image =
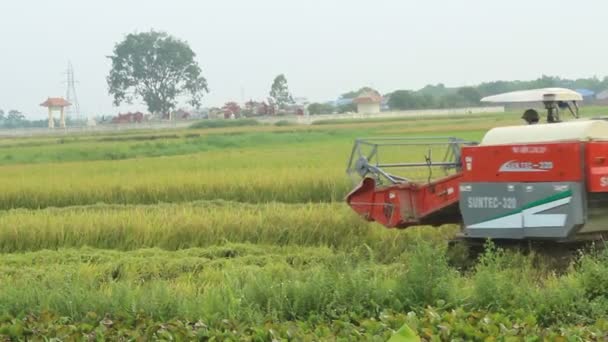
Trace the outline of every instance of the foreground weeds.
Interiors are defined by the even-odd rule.
[[[328,248],[239,244],[171,251],[147,249],[124,252],[85,248],[3,255],[0,271],[0,311],[11,317],[49,312],[76,322],[84,321],[91,312],[130,319],[142,315],[155,322],[169,322],[175,319],[190,322],[202,321],[208,326],[221,324],[226,320],[243,327],[263,327],[267,321],[282,326],[288,322],[307,322],[324,327],[343,321],[356,333],[364,320],[381,320],[387,312],[400,313],[415,312],[399,319],[409,324],[423,335],[480,339],[489,336],[558,336],[571,333],[589,337],[606,327],[606,322],[600,318],[608,316],[608,293],[600,282],[608,272],[607,251],[583,256],[572,264],[567,272],[561,275],[525,266],[531,263],[530,257],[488,248],[473,272],[461,274],[448,266],[443,247],[416,240],[416,247],[387,263],[377,263],[366,253]],[[389,333],[386,325],[378,332]]]
[[[320,322],[316,320],[279,322],[267,321],[252,325],[227,319],[212,322],[200,320],[193,321],[182,319],[158,321],[141,312],[130,315],[101,315],[92,311],[80,320],[75,320],[48,312],[24,315],[18,317],[4,316],[0,324],[0,336],[9,339],[25,339],[33,341],[45,341],[49,338],[56,338],[62,340],[140,340],[144,341],[171,340],[235,341],[239,340],[254,341],[276,341],[280,340],[311,341],[333,341],[337,340],[358,341],[387,341],[401,325],[406,324],[425,340],[437,341],[446,340],[475,340],[543,341],[602,340],[608,337],[608,321],[601,319],[592,325],[583,327],[570,325],[552,328],[540,328],[533,317],[520,312],[511,317],[498,313],[458,310],[449,311],[431,308],[418,311],[402,314],[386,311],[377,317],[361,318],[346,316],[326,322]]]

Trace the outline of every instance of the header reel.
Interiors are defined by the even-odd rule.
[[[473,145],[477,143],[452,137],[422,137],[420,138],[377,138],[357,139],[353,147],[347,168],[347,172],[355,184],[359,183],[362,178],[373,178],[378,185],[390,185],[414,182],[430,182],[436,176],[442,177],[459,172],[461,167],[460,150],[462,145]]]

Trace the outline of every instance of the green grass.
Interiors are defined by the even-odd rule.
[[[313,125],[323,125],[346,124],[344,123],[353,124],[359,124],[363,125],[371,123],[385,123],[389,122],[393,123],[398,122],[412,122],[429,121],[433,122],[444,121],[449,121],[463,119],[486,120],[490,118],[494,119],[498,119],[505,117],[505,113],[479,113],[477,114],[455,114],[435,116],[431,115],[426,116],[420,115],[412,116],[390,117],[381,117],[379,118],[369,117],[361,119],[333,119],[319,120],[314,122]],[[511,113],[507,113],[508,117]]]
[[[206,135],[198,133],[163,135],[100,137],[94,140],[89,139],[72,141],[68,142],[64,140],[46,141],[0,145],[0,165],[26,164],[37,163],[50,163],[103,160],[119,160],[139,158],[194,154],[210,151],[222,150],[242,147],[251,148],[266,146],[321,141],[330,141],[335,138],[333,132],[304,132],[289,134],[245,132],[237,132],[229,134],[214,134]]]
[[[234,127],[251,126],[255,126],[260,124],[258,120],[252,119],[247,119],[225,120],[218,119],[214,120],[205,120],[197,122],[191,125],[190,128],[196,129],[207,128],[215,128]]]
[[[490,113],[486,118],[459,118],[451,119],[441,118],[418,120],[379,121],[370,123],[362,122],[340,122],[330,125],[313,126],[301,125],[279,125],[241,126],[213,128],[215,120],[201,121],[208,126],[197,129],[171,130],[162,133],[149,131],[135,132],[95,134],[86,135],[78,134],[59,137],[0,138],[0,165],[6,165],[40,163],[58,163],[103,160],[117,160],[164,156],[199,154],[210,151],[251,148],[285,146],[295,144],[326,143],[324,144],[342,143],[351,144],[356,137],[382,135],[409,136],[430,135],[460,135],[475,131],[474,137],[478,140],[489,127],[519,123],[517,113],[504,113],[499,115]],[[239,120],[219,120],[219,122],[242,122]]]

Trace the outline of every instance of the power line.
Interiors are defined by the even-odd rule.
[[[82,119],[75,85],[76,83],[74,74],[74,70],[71,62],[68,62],[68,67],[66,73],[67,79],[66,100],[71,103],[71,107],[67,107],[67,115],[80,121]]]

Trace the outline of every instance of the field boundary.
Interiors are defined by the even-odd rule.
[[[308,125],[321,121],[344,120],[360,120],[386,118],[387,119],[393,118],[442,117],[446,117],[454,115],[460,115],[490,113],[501,113],[505,112],[505,106],[493,106],[491,107],[478,107],[443,109],[432,109],[382,112],[373,114],[356,113],[311,115],[303,116],[270,116],[253,118],[261,123],[274,124],[280,121],[288,121],[294,123]],[[49,136],[57,136],[75,134],[98,133],[108,133],[135,130],[158,130],[187,128],[195,122],[198,122],[202,120],[189,120],[185,121],[176,121],[132,123],[122,124],[108,124],[93,126],[67,127],[63,129],[35,128],[0,129],[0,137],[22,137],[48,135]]]
[[[301,124],[312,124],[319,121],[334,120],[361,120],[381,118],[403,118],[412,117],[410,118],[434,116],[435,117],[444,117],[454,115],[479,114],[486,113],[501,113],[505,112],[505,106],[493,106],[489,107],[470,107],[462,108],[411,110],[399,111],[389,111],[372,114],[360,113],[328,114],[302,116],[276,117],[267,117],[258,119],[262,122],[271,123],[275,123],[279,121],[286,120]]]

